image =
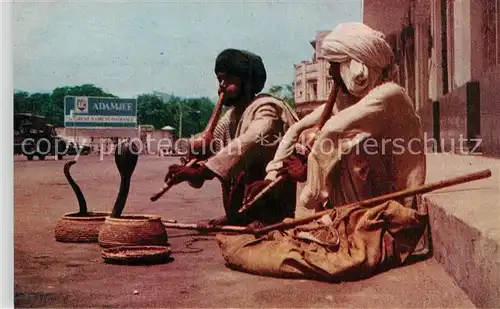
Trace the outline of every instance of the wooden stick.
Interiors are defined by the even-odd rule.
[[[213,136],[213,131],[214,131],[223,106],[224,93],[221,93],[215,106],[211,116],[207,125],[202,135],[202,139],[205,139],[205,144],[210,142],[210,141]],[[168,180],[161,189],[149,199],[153,202],[157,200],[170,189],[174,185]],[[198,159],[192,158],[184,167],[189,167],[193,165],[198,162]]]
[[[195,230],[207,232],[224,232],[247,233],[253,233],[253,229],[250,229],[246,227],[240,226],[202,226],[197,224],[179,223],[173,223],[162,221],[165,228],[186,229],[191,230]]]
[[[487,178],[491,176],[491,170],[487,169],[481,171],[460,176],[425,185],[412,189],[403,190],[373,198],[345,205],[339,207],[349,207],[358,205],[362,207],[368,207],[384,203],[391,200],[395,200],[419,194],[422,194],[447,187],[477,180]],[[282,222],[264,227],[260,229],[254,230],[254,234],[257,235],[263,234],[273,230],[281,229],[288,229],[300,225],[306,224],[316,219],[320,218],[324,215],[330,213],[333,209],[328,209],[306,217],[292,220],[288,222]]]
[[[269,191],[276,185],[284,179],[284,175],[280,175],[270,183],[261,191],[251,200],[248,202],[243,204],[241,208],[238,211],[238,213],[242,213],[246,211],[252,207],[256,201],[260,199],[263,195]]]
[[[178,221],[174,219],[165,219],[163,220],[162,221],[162,222],[167,223],[177,223]]]
[[[316,127],[320,130],[321,130],[325,123],[331,118],[333,109],[340,87],[336,84],[335,84],[329,94],[329,95],[325,108],[322,113],[319,121],[317,125],[316,123]]]
[[[319,132],[331,116],[336,99],[339,91],[339,87],[335,84],[330,92],[328,100],[322,113],[319,122],[313,127],[316,128],[316,132]],[[262,196],[273,188],[284,179],[284,176],[279,176],[270,183],[250,201],[243,204],[241,208],[238,211],[238,213],[242,213],[253,207],[256,201],[260,199]],[[310,150],[315,139],[313,138],[305,146]]]
[[[224,95],[224,92],[221,92],[219,96],[218,100],[215,106],[212,114],[210,118],[204,131],[204,135],[208,133],[209,134],[213,134],[213,133],[218,122],[218,120],[222,111]]]
[[[172,185],[170,181],[167,181],[161,189],[149,199],[152,201],[156,201],[157,200],[171,188],[173,187],[173,183]],[[193,165],[197,162],[197,159],[195,158],[193,159],[192,159],[184,166],[189,167]]]

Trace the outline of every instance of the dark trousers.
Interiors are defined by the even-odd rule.
[[[228,224],[235,225],[247,225],[253,222],[257,221],[265,225],[281,222],[285,218],[294,218],[296,198],[296,183],[287,178],[277,185],[260,198],[249,210],[242,214],[238,214],[238,210],[242,207],[245,190],[246,187],[255,181],[262,180],[265,176],[254,173],[248,172],[241,172],[229,183],[223,183],[223,198],[224,206],[228,220]]]

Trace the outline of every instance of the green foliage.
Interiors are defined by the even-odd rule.
[[[214,108],[214,103],[209,99],[204,97],[200,98],[191,98],[187,99],[178,97],[173,95],[166,96],[154,93],[150,94],[142,94],[137,97],[137,108],[138,124],[149,124],[158,129],[168,125],[174,127],[178,133],[179,128],[180,114],[182,108],[182,133],[183,137],[188,137],[202,131],[206,126]],[[100,88],[90,84],[86,84],[78,86],[64,86],[56,88],[50,93],[29,93],[25,91],[14,91],[14,113],[32,113],[45,116],[48,122],[56,126],[62,126],[64,122],[64,97],[68,95],[83,96],[116,97],[114,94],[107,93]]]
[[[32,113],[45,116],[48,122],[56,126],[62,126],[64,122],[64,97],[68,95],[85,96],[91,96],[114,97],[113,95],[105,92],[101,89],[91,84],[86,84],[79,86],[69,86],[59,87],[53,90],[52,93],[34,93],[30,94],[25,91],[14,91],[14,113]]]
[[[292,107],[295,108],[294,95],[294,83],[289,83],[291,84],[275,85],[271,86],[269,89],[269,93],[284,100],[286,102]]]
[[[152,94],[143,94],[138,97],[138,120],[139,124],[150,124],[159,129],[167,125],[174,127],[178,133],[180,127],[181,113],[182,110],[182,137],[188,137],[204,130],[212,113],[215,104],[208,98],[192,98],[186,99],[174,96],[170,96],[166,101],[159,96]]]
[[[61,126],[64,124],[64,97],[73,95],[74,96],[88,96],[111,97],[117,97],[113,95],[105,92],[101,89],[91,84],[84,84],[80,86],[66,86],[55,88],[50,96],[50,106],[47,110],[49,114],[41,114],[47,117],[49,123],[53,123],[54,125]]]
[[[171,105],[165,103],[162,99],[155,95],[149,94],[143,94],[138,96],[137,100],[138,102],[138,112],[137,110],[138,122],[140,124],[148,124],[153,125],[155,129],[159,129],[165,125],[171,122],[171,118],[173,110]]]
[[[14,102],[14,113],[18,113],[25,112],[29,111],[33,106],[29,98],[30,96],[31,95],[27,92],[23,91],[15,91],[13,100]]]

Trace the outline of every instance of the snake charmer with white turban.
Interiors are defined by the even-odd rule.
[[[384,34],[360,23],[348,23],[338,25],[324,40],[322,46],[322,51],[325,59],[330,62],[340,63],[340,73],[345,85],[350,93],[357,97],[362,97],[376,85],[380,81],[383,71],[389,68],[393,59],[393,53],[391,48],[385,40]]]
[[[318,135],[307,160],[307,178],[302,192],[298,194],[296,217],[300,216],[300,211],[308,212],[319,209],[328,201],[333,206],[354,202],[391,192],[421,185],[425,179],[425,162],[420,121],[414,109],[412,101],[403,88],[391,81],[389,75],[392,67],[393,53],[383,34],[363,24],[355,23],[339,24],[324,40],[321,47],[324,57],[333,65],[339,65],[343,85],[339,85],[344,91],[340,92],[335,104],[332,117],[328,120]],[[267,166],[268,175],[266,179],[273,180],[283,168],[283,162],[293,155],[300,134],[317,123],[324,108],[323,104],[290,128],[284,137],[273,160]],[[371,148],[362,146],[367,141],[372,144]],[[413,203],[406,199],[404,203]],[[399,149],[401,153],[395,153]]]
[[[412,101],[402,87],[383,78],[383,73],[390,65],[392,53],[382,34],[360,24],[343,24],[335,28],[322,45],[324,56],[332,63],[330,73],[343,90],[336,100],[332,116],[321,129],[307,159],[307,177],[294,177],[296,168],[290,168],[289,158],[298,157],[294,152],[298,136],[319,121],[324,105],[302,119],[288,130],[279,146],[274,159],[267,166],[267,181],[272,180],[278,171],[286,170],[289,179],[306,179],[296,207],[296,217],[302,216],[297,213],[303,207],[316,210],[327,201],[336,209],[315,222],[278,232],[274,231],[257,239],[252,235],[236,235],[218,234],[217,239],[226,263],[234,268],[259,275],[337,279],[355,278],[364,274],[372,274],[374,270],[390,261],[401,265],[410,254],[427,252],[426,238],[422,237],[427,217],[411,208],[415,200],[393,201],[375,206],[369,209],[359,206],[342,205],[421,185],[425,179],[425,156],[423,149],[420,121],[414,109]],[[417,241],[424,239],[423,247],[415,248]]]

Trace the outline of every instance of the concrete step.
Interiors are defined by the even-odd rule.
[[[427,183],[458,176],[488,168],[492,171],[492,175],[489,179],[480,180],[439,190],[425,195],[424,199],[429,211],[433,253],[434,258],[441,264],[445,270],[464,291],[476,306],[482,308],[500,307],[500,160],[496,159],[477,156],[464,156],[448,154],[427,154]]]

